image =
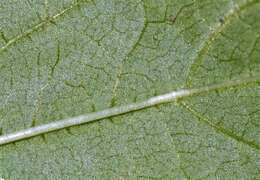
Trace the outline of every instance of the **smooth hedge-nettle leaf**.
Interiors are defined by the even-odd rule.
[[[102,110],[108,112],[119,107],[129,107],[142,104],[146,106],[150,97],[155,103],[144,109],[140,108],[127,110],[125,114],[119,113],[100,117],[104,120],[61,129],[0,146],[0,179],[173,179],[259,179],[259,123],[260,115],[259,111],[260,27],[260,0],[221,0],[217,1],[203,0],[135,0],[127,1],[119,0],[79,1],[69,0],[38,1],[28,0],[5,0],[0,3],[0,134],[5,138],[10,134],[43,125],[50,125],[56,121],[91,113],[95,115]],[[183,95],[176,101],[160,105],[161,95],[172,91],[181,92],[181,88],[197,92]]]

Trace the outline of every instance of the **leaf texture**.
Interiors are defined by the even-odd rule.
[[[42,1],[28,0],[5,0],[0,2],[0,122],[0,134],[6,134],[59,120],[126,104],[142,101],[148,98],[175,90],[204,87],[232,80],[241,80],[251,77],[259,77],[260,41],[260,0],[221,0],[217,1],[203,0],[133,0],[127,1],[119,0],[79,1],[65,0]],[[256,82],[199,94],[170,103],[105,119],[101,121],[64,129],[25,140],[0,146],[0,177],[6,179],[192,179],[259,179],[259,122],[260,116],[259,82]]]

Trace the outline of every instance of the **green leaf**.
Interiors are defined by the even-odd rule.
[[[0,146],[0,178],[7,179],[259,179],[260,142],[259,137],[260,102],[259,98],[260,40],[260,0],[220,0],[215,2],[208,0],[136,0],[126,1],[120,0],[78,1],[70,0],[37,1],[29,0],[6,0],[0,2],[0,131],[2,135],[84,114],[142,101],[175,90],[204,88],[203,93],[195,93],[190,96],[171,103],[156,105],[146,109],[106,118],[95,122],[63,129],[24,140]],[[226,82],[237,82],[236,86],[220,87]],[[245,84],[246,79],[256,79]],[[207,87],[216,87],[208,92]]]

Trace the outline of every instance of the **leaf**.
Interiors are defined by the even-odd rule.
[[[231,81],[241,82],[252,77],[257,77],[257,82],[241,83],[236,86],[192,95],[174,102],[104,119],[100,121],[64,129],[5,145],[0,146],[0,177],[6,179],[175,179],[259,179],[259,103],[260,15],[260,0],[238,0],[234,1],[222,0],[214,2],[208,0],[192,1],[165,0],[97,1],[57,1],[35,1],[29,0],[17,1],[7,0],[0,2],[0,48],[0,130],[2,135],[67,118],[142,101],[174,90],[204,88]]]

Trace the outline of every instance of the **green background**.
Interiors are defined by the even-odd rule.
[[[195,88],[219,83],[229,80],[241,79],[253,76],[259,76],[260,62],[260,0],[254,0],[128,0],[94,0],[90,1],[54,0],[45,1],[31,0],[1,0],[0,6],[0,133],[4,134],[65,118],[105,109],[110,107],[144,100],[153,96],[184,88]],[[260,142],[259,83],[252,84],[201,94],[173,103],[162,105],[80,126],[65,129],[6,145],[0,146],[0,176],[6,180],[13,179],[256,179],[260,178]]]

